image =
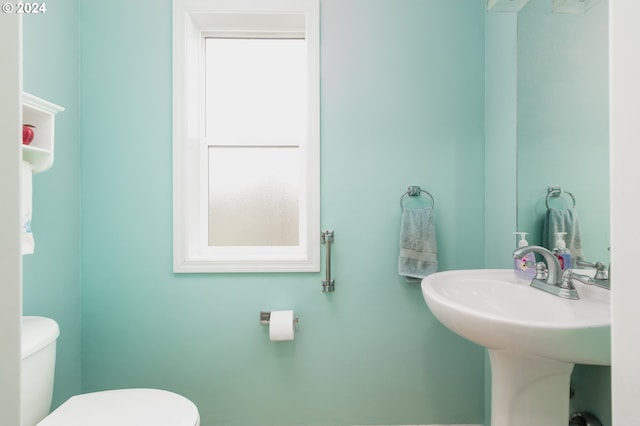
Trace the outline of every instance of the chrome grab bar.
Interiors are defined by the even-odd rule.
[[[334,288],[335,280],[331,278],[331,245],[334,241],[334,231],[323,231],[321,234],[321,242],[326,245],[326,278],[322,280],[322,291],[326,293],[327,292],[334,292]]]

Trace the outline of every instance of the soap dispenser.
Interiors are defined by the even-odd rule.
[[[555,244],[553,251],[554,256],[555,255],[559,262],[562,270],[568,269],[572,269],[572,256],[570,250],[566,247],[566,243],[563,236],[567,234],[567,232],[555,232],[556,239]]]
[[[533,252],[529,252],[523,257],[518,259],[514,258],[514,270],[516,275],[520,278],[529,280],[533,279],[536,274],[536,263],[535,256]],[[529,245],[526,239],[527,232],[514,232],[515,235],[519,235],[520,239],[518,243],[518,248],[525,247]]]

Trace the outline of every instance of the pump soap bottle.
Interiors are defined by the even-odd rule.
[[[555,255],[559,262],[562,270],[568,269],[572,269],[572,256],[570,250],[566,247],[566,243],[564,240],[564,236],[568,232],[557,232],[554,233],[556,237],[555,246],[553,250],[553,254]]]
[[[534,253],[530,252],[523,257],[519,259],[514,259],[514,270],[516,275],[520,278],[528,280],[532,280],[536,274],[536,262]],[[528,233],[524,232],[514,232],[515,235],[519,235],[520,239],[518,243],[518,248],[524,247],[529,245],[527,240],[525,238]]]

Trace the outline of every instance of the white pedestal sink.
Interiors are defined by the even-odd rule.
[[[422,280],[422,292],[428,306],[438,320],[455,333],[488,349],[492,374],[492,426],[567,426],[569,417],[569,397],[570,375],[575,363],[585,364],[610,365],[610,311],[609,290],[574,282],[581,300],[568,300],[530,287],[529,282],[516,277],[512,270],[462,270],[436,273]]]

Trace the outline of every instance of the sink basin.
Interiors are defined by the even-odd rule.
[[[459,270],[435,273],[423,279],[421,287],[425,301],[436,318],[453,332],[488,349],[490,358],[492,374],[492,426],[566,425],[568,421],[570,375],[575,363],[585,364],[610,365],[610,294],[608,290],[574,281],[580,300],[564,299],[531,287],[529,281],[516,277],[513,270]],[[575,271],[589,274],[595,271]]]
[[[506,349],[562,361],[585,364],[610,365],[610,291],[574,281],[581,300],[564,299],[531,287],[529,281],[517,278],[512,270],[461,270],[437,273],[425,278],[422,283],[422,291],[426,302],[432,312],[441,323],[460,336],[491,349]]]

